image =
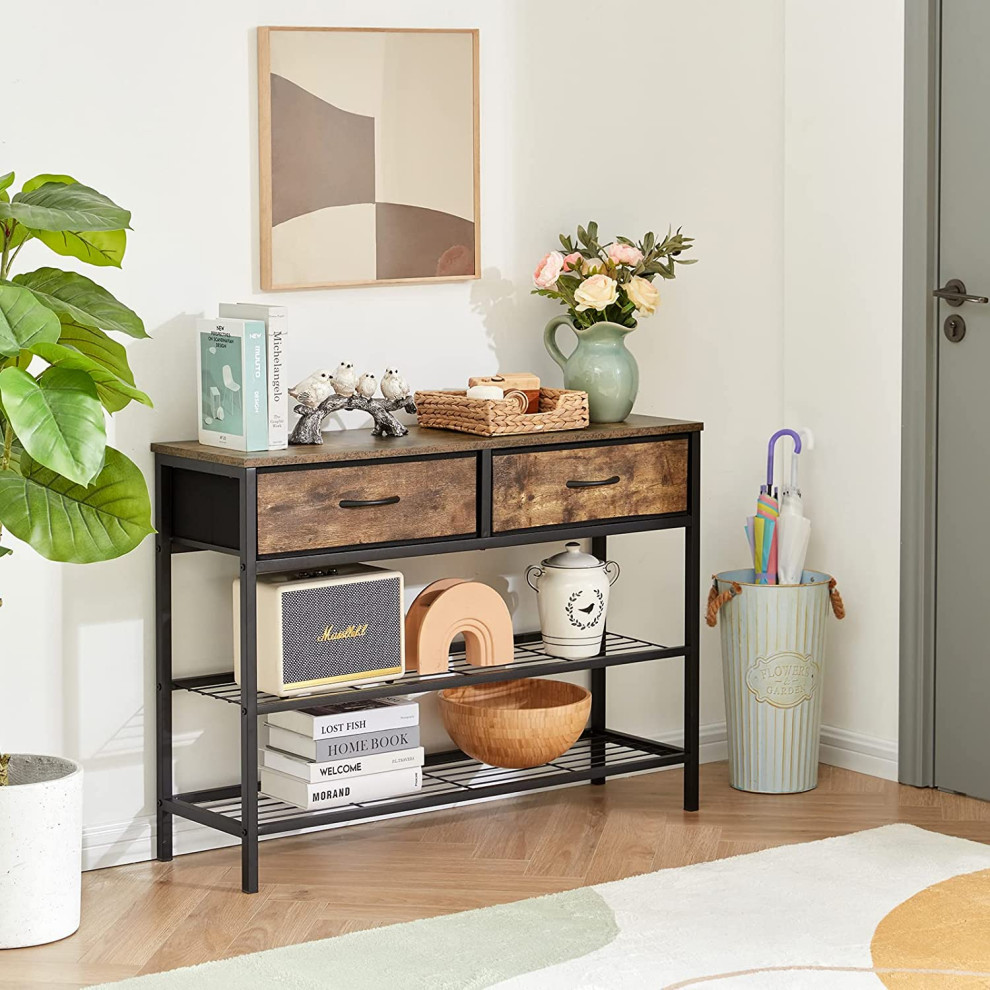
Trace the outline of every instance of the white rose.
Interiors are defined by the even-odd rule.
[[[660,294],[656,287],[648,280],[638,276],[634,276],[623,287],[629,300],[634,304],[638,316],[648,316],[654,313],[660,301]]]
[[[606,265],[605,261],[597,257],[584,260],[581,265],[581,274],[587,276],[592,274],[604,272]]]
[[[617,301],[618,297],[617,282],[613,279],[601,273],[592,275],[582,282],[575,292],[576,309],[579,313],[589,309],[602,311]]]

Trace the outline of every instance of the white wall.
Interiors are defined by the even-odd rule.
[[[594,217],[609,231],[633,233],[674,223],[698,238],[699,263],[666,289],[661,311],[630,339],[643,371],[639,412],[705,420],[703,574],[745,562],[741,525],[760,477],[765,438],[782,420],[786,369],[789,418],[821,424],[820,479],[807,473],[820,526],[839,533],[840,475],[828,451],[845,451],[861,424],[834,412],[814,380],[795,390],[796,347],[817,348],[814,339],[784,343],[784,299],[798,299],[799,270],[784,258],[784,0],[683,4],[665,0],[635,7],[635,27],[586,0],[568,5],[568,17],[523,0],[503,3],[376,0],[360,2],[177,2],[163,18],[122,0],[80,6],[61,0],[48,5],[44,67],[30,45],[7,45],[0,75],[5,98],[0,163],[25,178],[39,171],[64,171],[90,182],[134,211],[134,226],[124,270],[95,274],[143,316],[154,339],[130,348],[135,373],[157,402],[153,411],[130,407],[116,422],[116,443],[149,470],[148,442],[194,435],[191,333],[194,318],[225,300],[252,298],[286,301],[291,313],[290,378],[346,357],[383,366],[398,361],[414,386],[452,385],[472,373],[528,367],[560,380],[541,343],[542,325],[557,310],[528,292],[535,259],[555,243],[557,232]],[[272,23],[408,26],[478,26],[482,41],[482,280],[452,285],[368,288],[264,296],[258,293],[255,26]],[[86,820],[94,864],[149,854],[147,817],[154,807],[152,545],[148,541],[129,558],[84,569],[48,564],[21,547],[2,567],[0,739],[7,748],[59,751],[82,759],[87,769]],[[613,540],[624,573],[613,600],[615,626],[670,642],[680,639],[679,535]],[[218,670],[229,662],[229,558],[185,554],[176,560],[176,670]],[[193,697],[176,697],[176,774],[180,789],[230,781],[236,772],[237,709]],[[869,728],[860,686],[844,701],[843,677],[858,678],[872,660],[858,651],[883,645],[860,595],[871,593],[851,547],[827,555],[859,617],[846,629],[828,698],[832,719]],[[610,674],[610,718],[620,729],[676,734],[680,725],[680,679],[675,662]],[[519,574],[547,548],[401,563],[413,587],[447,573],[475,574],[493,582],[517,608],[517,626],[535,628],[533,601]],[[717,727],[723,716],[717,634],[703,631],[702,723]],[[79,85],[77,50],[111,51],[99,85]],[[31,37],[36,20],[24,4],[6,14],[6,37]],[[788,232],[800,236],[794,184],[790,181]],[[24,250],[25,266],[51,263],[42,251]],[[871,277],[850,255],[843,277]],[[811,267],[805,276],[822,305],[821,276]],[[878,183],[888,161],[873,161],[869,174]],[[804,145],[790,140],[787,161],[797,158]],[[808,98],[829,99],[807,79]],[[787,51],[799,41],[792,23]]]
[[[839,0],[825,5],[808,0],[788,0],[785,10],[784,403],[787,423],[813,426],[818,446],[802,462],[807,511],[815,525],[809,560],[836,576],[848,605],[848,619],[830,626],[829,668],[825,679],[824,722],[849,732],[894,745],[897,740],[899,567],[903,52],[903,4],[898,0]]]

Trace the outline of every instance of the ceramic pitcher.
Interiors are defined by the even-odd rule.
[[[538,605],[544,649],[549,655],[566,659],[581,659],[594,656],[600,652],[608,604],[610,587],[619,576],[619,566],[615,561],[604,562],[580,549],[580,543],[570,542],[565,545],[565,550],[527,568],[526,581],[538,594]]]
[[[624,338],[633,329],[610,322],[597,322],[586,328],[577,328],[569,315],[564,314],[551,319],[545,328],[544,341],[547,351],[564,372],[564,388],[588,392],[590,419],[593,423],[621,422],[630,414],[637,395],[639,378],[638,367],[634,357],[626,348]],[[556,330],[561,325],[567,325],[577,336],[577,347],[566,357],[556,343]]]

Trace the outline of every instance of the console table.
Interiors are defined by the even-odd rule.
[[[365,429],[330,433],[324,444],[248,454],[186,442],[152,444],[156,456],[157,850],[159,861],[172,859],[172,815],[179,815],[241,839],[243,890],[258,891],[258,837],[305,828],[445,805],[585,780],[600,785],[611,775],[683,764],[685,810],[698,809],[700,561],[700,423],[633,415],[621,424],[594,425],[581,431],[488,438],[421,428],[400,439],[373,439]],[[337,685],[307,697],[280,698],[256,691],[256,581],[258,574],[319,569],[350,563],[590,537],[594,555],[605,559],[607,535],[684,528],[684,642],[669,647],[607,630],[597,657],[564,661],[543,653],[539,633],[517,635],[512,663],[474,668],[455,650],[447,674],[409,673],[399,680],[369,685]],[[258,793],[258,715],[315,705],[433,691],[457,685],[563,673],[590,669],[592,700],[590,726],[571,750],[545,766],[519,771],[487,768],[458,751],[428,755],[421,791],[389,800],[306,812]],[[190,677],[173,676],[171,555],[212,550],[238,557],[240,564],[240,629],[242,684],[235,684],[232,670]],[[231,786],[181,793],[174,791],[172,752],[172,697],[175,690],[191,691],[239,707],[241,780]],[[684,663],[684,745],[640,738],[606,727],[606,670],[612,666],[679,657]]]

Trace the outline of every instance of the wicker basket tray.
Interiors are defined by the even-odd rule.
[[[539,411],[535,413],[522,413],[512,400],[493,400],[467,399],[464,391],[419,391],[415,395],[419,424],[424,427],[450,430],[483,436],[541,433],[586,428],[589,424],[588,393],[573,390],[542,388],[540,392]]]

